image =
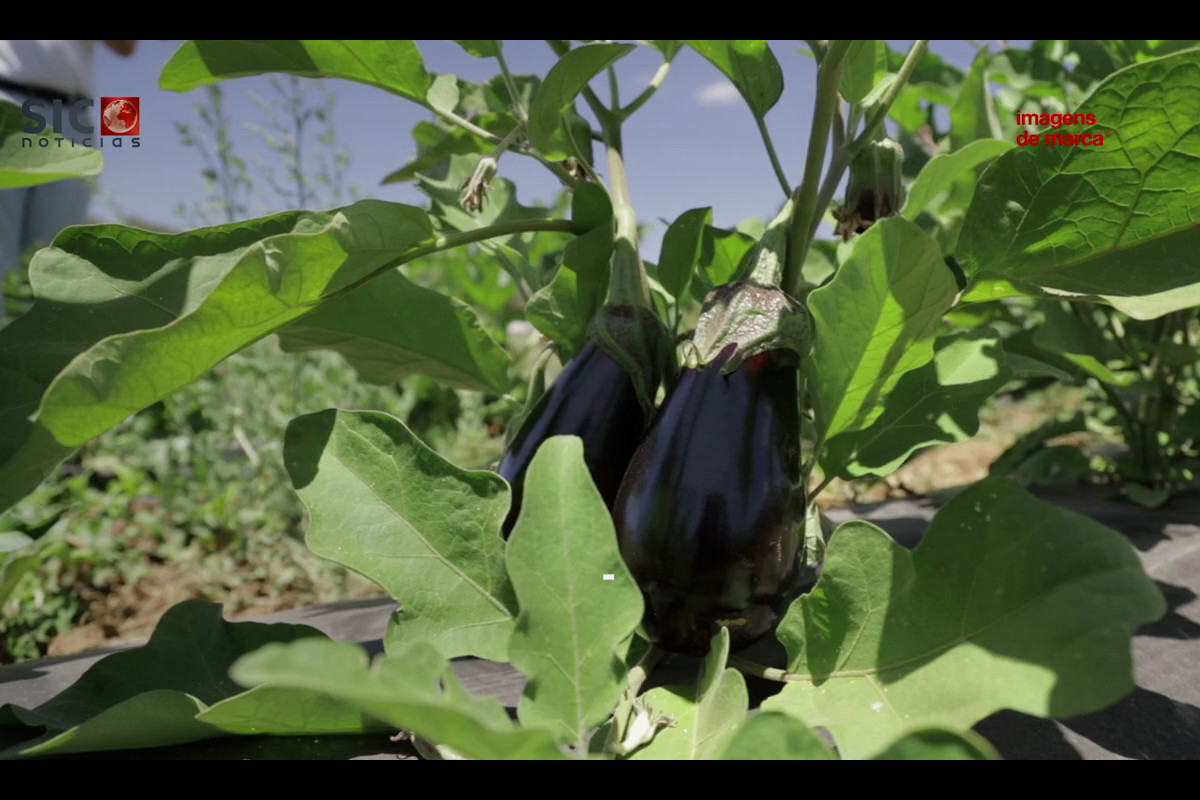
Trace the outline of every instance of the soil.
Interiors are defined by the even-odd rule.
[[[88,586],[79,591],[90,603],[77,627],[54,638],[48,646],[47,656],[69,655],[100,647],[106,647],[148,638],[165,612],[180,602],[191,599],[205,599],[223,603],[225,619],[240,620],[309,605],[315,601],[311,594],[293,589],[280,589],[263,580],[241,580],[234,586],[214,571],[168,563],[154,566],[146,577],[131,585],[123,585],[103,593]],[[359,580],[344,599],[355,599],[385,594],[382,587]]]

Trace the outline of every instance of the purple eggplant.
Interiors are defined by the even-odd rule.
[[[503,526],[506,539],[518,517],[523,496],[523,484],[527,467],[538,449],[547,438],[558,435],[574,435],[582,438],[585,462],[602,497],[610,508],[628,464],[645,432],[646,416],[631,378],[594,340],[588,340],[577,356],[564,367],[551,387],[538,401],[503,455],[496,471],[511,484],[513,503]]]
[[[732,348],[706,367],[684,370],[659,410],[642,445],[635,451],[612,510],[623,557],[643,592],[646,604],[643,631],[654,641],[669,651],[703,655],[721,625],[729,630],[732,649],[744,648],[772,630],[795,589],[803,562],[802,531],[804,500],[800,485],[800,437],[797,395],[797,359],[791,350],[774,350],[752,356],[729,375],[720,374]]]

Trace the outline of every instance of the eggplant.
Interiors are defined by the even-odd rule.
[[[558,435],[574,435],[582,438],[585,462],[600,494],[610,509],[625,471],[645,431],[647,418],[630,375],[593,340],[589,339],[577,356],[564,367],[551,387],[538,401],[526,418],[501,459],[496,471],[512,486],[512,504],[502,532],[506,539],[516,522],[523,498],[523,483],[528,465],[546,438]]]
[[[772,350],[750,357],[728,376],[720,371],[734,350],[732,346],[703,368],[684,369],[656,415],[645,440],[635,452],[612,507],[621,553],[646,598],[643,632],[665,650],[703,656],[720,626],[729,629],[732,650],[747,647],[772,629],[796,590],[803,563],[804,494],[801,490],[800,445],[796,354],[789,350]]]

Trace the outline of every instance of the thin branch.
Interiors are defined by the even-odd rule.
[[[671,67],[671,62],[665,61],[659,67],[646,89],[628,105],[619,111],[618,115],[621,120],[626,119],[635,112],[653,96],[665,80]]]
[[[764,119],[761,115],[755,114],[755,119],[763,142],[766,148],[771,164],[785,197],[790,197],[792,189],[780,162]]]

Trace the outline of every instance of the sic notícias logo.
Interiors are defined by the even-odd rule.
[[[65,105],[61,100],[27,99],[21,107],[27,120],[23,132],[31,134],[44,134],[49,126],[54,136],[44,135],[37,137],[22,137],[22,147],[123,147],[127,138],[131,148],[140,148],[140,99],[136,97],[101,97],[100,137],[94,137],[95,129],[92,119],[93,99],[79,99]]]

